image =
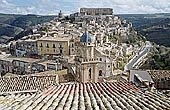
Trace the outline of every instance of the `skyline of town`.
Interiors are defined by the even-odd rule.
[[[105,7],[113,8],[115,14],[143,14],[162,13],[168,13],[170,10],[170,0],[149,0],[151,1],[143,0],[128,0],[124,1],[120,0],[119,1],[113,0],[106,0],[108,1],[102,0],[92,0],[94,1],[86,0],[42,0],[3,0],[1,1],[0,2],[0,13],[15,14],[29,14],[48,15],[55,15],[61,10],[66,14],[70,14],[74,12],[79,11],[80,7],[85,7],[90,8],[88,7],[101,8],[107,8]]]
[[[113,8],[95,8],[82,8],[78,11],[75,11],[69,15],[65,15],[65,13],[62,9],[58,12],[58,16],[20,15],[14,15],[0,14],[0,42],[0,109],[3,110],[169,110],[170,106],[170,48],[159,45],[148,39],[148,35],[147,30],[151,33],[160,31],[163,33],[170,29],[170,19],[169,14],[148,15],[144,18],[144,15],[128,15],[131,18],[135,18],[131,21],[137,21],[138,16],[143,16],[138,20],[143,22],[139,24],[132,23],[128,18],[123,18],[127,15],[115,15]],[[146,36],[134,27],[137,26],[144,26],[144,23],[151,24],[150,21],[146,22],[146,18],[152,22],[153,22],[155,17],[158,19],[164,19],[159,21],[160,23],[155,26],[151,25],[151,28],[141,29],[147,33]],[[47,4],[43,4],[48,8],[50,0],[41,0]],[[22,7],[22,4],[28,3],[28,0],[19,3],[20,0],[16,0]],[[3,0],[3,3],[8,4],[10,0]],[[153,34],[155,38],[158,33]],[[156,62],[157,58],[162,60]],[[58,5],[53,4],[53,7]],[[14,31],[14,35],[11,31],[10,30]],[[159,56],[163,53],[164,56]],[[67,0],[63,1],[67,3]],[[168,40],[170,34],[168,34]]]

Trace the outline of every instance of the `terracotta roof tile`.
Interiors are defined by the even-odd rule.
[[[55,110],[53,109],[62,110],[68,110],[72,109],[76,110],[80,109],[83,110],[87,109],[106,110],[114,110],[112,109],[120,110],[124,109],[137,110],[145,110],[156,109],[154,110],[169,109],[170,107],[170,100],[165,98],[161,95],[154,92],[147,91],[144,93],[139,89],[129,83],[121,82],[112,83],[108,83],[102,82],[104,83],[84,83],[64,84],[52,87],[45,91],[41,93],[37,93],[30,95],[11,95],[4,97],[1,102],[0,100],[0,105],[2,105],[2,110],[12,109],[23,110]],[[3,101],[7,101],[4,104]]]
[[[25,76],[9,77],[0,77],[0,94],[1,92],[5,92],[22,91],[39,90],[44,90],[45,88],[49,88],[51,86],[57,85],[57,75],[40,75],[42,76],[34,75],[23,75]]]

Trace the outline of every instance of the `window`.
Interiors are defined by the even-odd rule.
[[[56,48],[55,44],[53,44],[53,48]]]
[[[62,48],[62,43],[59,43],[59,48]]]
[[[99,71],[99,76],[102,76],[102,70]]]
[[[74,44],[72,44],[72,47],[74,47]]]
[[[5,68],[3,64],[1,64],[1,68],[4,69]]]
[[[110,68],[110,65],[108,65],[108,68]]]
[[[47,48],[49,48],[49,44],[47,42]]]
[[[102,58],[100,58],[100,61],[102,61]]]
[[[42,47],[41,50],[42,51],[43,51]]]
[[[53,51],[55,52],[55,48]]]
[[[60,54],[64,53],[63,52],[61,48],[60,50]]]
[[[43,47],[42,43],[41,42],[40,47]]]
[[[89,79],[91,79],[91,67],[89,70]]]
[[[99,15],[99,13],[94,13],[97,15]]]

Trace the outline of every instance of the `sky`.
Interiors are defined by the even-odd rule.
[[[48,15],[57,15],[60,9],[65,14],[69,14],[71,13],[78,12],[80,8],[84,7],[85,8],[113,8],[115,14],[143,14],[162,13],[170,13],[170,0],[0,0],[0,13],[15,14],[29,14]]]

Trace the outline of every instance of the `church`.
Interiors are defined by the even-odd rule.
[[[80,40],[79,45],[78,45],[76,50],[77,50],[75,59],[76,67],[76,73],[79,78],[80,82],[98,82],[98,78],[106,76],[108,70],[110,72],[109,77],[113,69],[109,69],[104,66],[108,66],[105,64],[103,66],[103,63],[106,63],[107,57],[106,57],[105,61],[101,60],[103,59],[99,57],[100,53],[101,52],[96,52],[96,38],[91,36],[88,32],[87,29],[84,34],[80,37]],[[112,63],[110,63],[110,67],[112,67]],[[103,69],[104,68],[106,69]]]

